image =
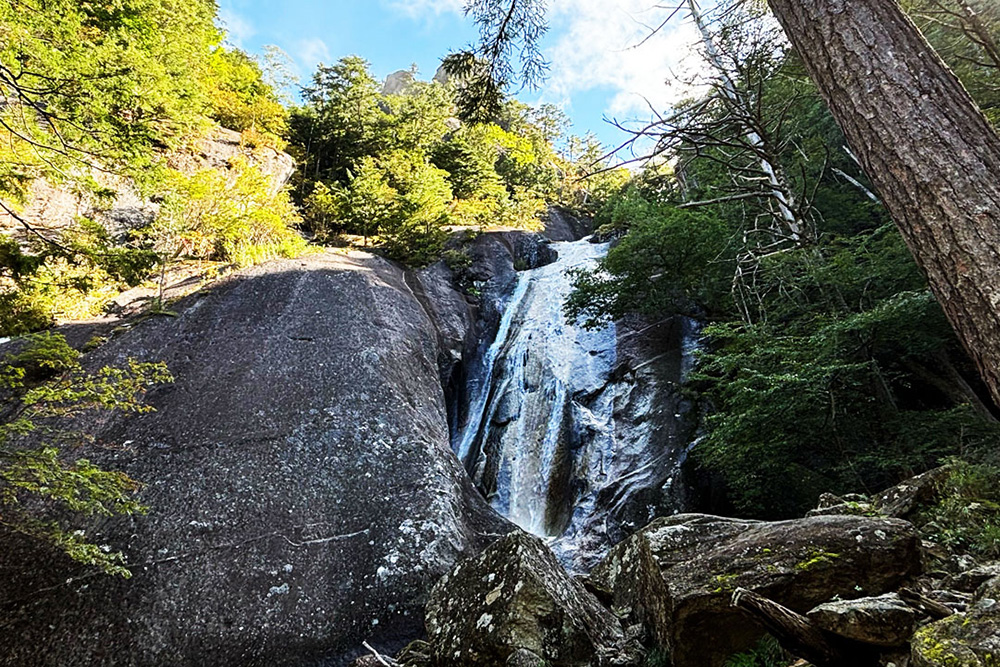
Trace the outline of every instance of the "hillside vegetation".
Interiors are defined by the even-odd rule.
[[[596,271],[579,275],[567,312],[593,325],[636,311],[655,319],[678,311],[708,322],[693,387],[707,407],[695,456],[715,497],[718,510],[769,519],[796,516],[814,506],[819,493],[871,493],[955,457],[996,465],[996,410],[901,237],[850,151],[842,134],[796,56],[767,15],[745,11],[715,29],[723,68],[736,93],[721,94],[719,89],[685,103],[660,140],[664,158],[633,179],[596,214],[602,232],[622,238]],[[959,27],[947,28],[929,13],[935,3],[911,2],[908,7],[990,117],[997,119],[998,63],[966,57],[980,47]],[[995,551],[996,512],[981,520]],[[761,168],[767,159],[782,183],[774,185]],[[995,16],[990,16],[993,35],[1000,27]],[[977,473],[996,476],[988,465]],[[997,507],[985,495],[983,507]]]

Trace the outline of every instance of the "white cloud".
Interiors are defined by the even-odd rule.
[[[553,67],[543,96],[550,101],[566,103],[577,93],[600,87],[609,88],[615,92],[605,111],[613,117],[650,116],[649,104],[658,110],[665,109],[689,92],[686,83],[700,63],[695,47],[698,41],[695,26],[678,15],[653,35],[653,30],[669,17],[672,10],[652,4],[655,0],[553,0],[551,8],[551,32],[556,42],[546,52]]]
[[[541,100],[565,106],[572,103],[573,95],[597,88],[609,89],[613,91],[605,111],[607,115],[621,120],[650,117],[650,105],[659,111],[665,110],[692,91],[688,84],[703,64],[697,53],[698,35],[695,26],[680,12],[654,35],[653,30],[670,16],[674,9],[652,0],[551,0],[549,6],[550,29],[544,52],[551,65],[549,76],[542,84]],[[462,13],[464,0],[389,0],[390,6],[414,19],[424,19],[450,12]]]
[[[257,30],[250,21],[235,11],[229,8],[221,7],[218,13],[218,17],[219,25],[227,32],[227,41],[231,44],[239,48],[244,48],[245,44],[257,34]]]
[[[690,80],[700,64],[695,48],[698,38],[695,27],[679,13],[655,35],[649,36],[674,11],[653,0],[551,0],[549,7],[550,30],[544,52],[551,65],[550,75],[542,85],[541,100],[564,106],[570,104],[574,95],[597,88],[614,91],[604,113],[619,119],[650,116],[649,105],[663,111],[691,90],[684,82]],[[461,13],[464,0],[390,0],[390,6],[414,19],[427,18],[451,11]]]
[[[313,72],[319,63],[332,64],[333,60],[328,45],[320,38],[304,38],[297,41],[293,48],[293,56],[300,73],[309,73]]]

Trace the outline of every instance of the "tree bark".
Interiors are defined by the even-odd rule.
[[[927,275],[930,286],[991,391],[994,401],[1000,404],[1000,139],[957,78],[937,55],[894,0],[769,0],[769,4],[820,90],[917,261]]]

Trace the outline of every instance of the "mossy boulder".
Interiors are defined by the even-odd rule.
[[[987,581],[977,592],[968,613],[954,615],[926,626],[917,631],[912,640],[912,666],[917,667],[1000,667],[1000,577]]]
[[[639,660],[626,659],[626,637],[619,620],[576,580],[569,576],[549,549],[537,538],[518,532],[503,538],[490,547],[479,557],[461,562],[433,588],[427,607],[426,626],[436,665],[475,665],[498,667],[518,663],[529,652],[553,667],[639,664]]]
[[[604,562],[591,573],[595,589],[613,591],[630,580],[614,573],[625,569],[637,542],[645,540],[665,582],[670,602],[669,630],[675,667],[720,667],[729,655],[750,648],[764,632],[730,603],[733,592],[739,587],[754,591],[802,614],[836,596],[847,598],[888,593],[906,577],[919,571],[918,539],[912,524],[895,519],[840,516],[818,516],[800,520],[771,523],[739,520],[703,515],[681,515],[656,521],[612,550]]]
[[[909,518],[917,511],[939,497],[941,485],[949,476],[954,469],[949,466],[942,466],[907,480],[879,494],[874,500],[874,507],[879,513],[889,517],[904,518]]]

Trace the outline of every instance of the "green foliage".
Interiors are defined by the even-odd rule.
[[[212,54],[209,64],[211,69],[210,81],[215,85],[210,92],[211,116],[224,127],[238,131],[255,132],[266,138],[266,143],[278,148],[284,147],[281,138],[287,131],[287,111],[281,103],[275,90],[264,81],[264,74],[259,64],[244,52],[218,47]]]
[[[671,654],[669,649],[654,649],[648,653],[644,661],[644,667],[670,667],[673,663]]]
[[[366,239],[378,233],[383,227],[391,225],[400,217],[400,193],[390,185],[387,174],[374,158],[366,157],[361,162],[356,174],[352,176],[340,199],[339,209],[344,229],[350,232],[362,234]]]
[[[769,636],[763,639],[752,649],[746,652],[732,656],[725,662],[725,667],[785,667],[791,662],[775,639]]]
[[[121,0],[111,3],[25,0],[0,6],[0,199],[0,210],[16,217],[31,197],[33,183],[41,177],[65,191],[75,192],[98,209],[115,198],[107,182],[127,182],[142,195],[157,195],[174,203],[189,196],[202,175],[192,176],[190,182],[172,177],[165,165],[170,151],[190,149],[215,123],[243,131],[245,144],[279,146],[287,114],[269,80],[285,82],[278,53],[271,51],[264,69],[246,54],[219,46],[223,36],[214,25],[217,9],[215,0]],[[0,240],[0,333],[17,334],[43,329],[58,318],[95,316],[118,292],[147,280],[166,246],[173,244],[176,220],[135,233],[108,230],[92,220],[81,220],[76,226],[57,232],[37,229],[25,220],[20,237]],[[296,241],[284,228],[298,220],[287,201],[267,202],[249,192],[257,187],[238,165],[237,184],[226,183],[225,191],[251,207],[249,225],[225,224],[209,233],[218,244],[216,251],[241,264],[290,252]],[[258,204],[271,207],[283,221],[269,220]],[[183,228],[204,227],[204,219]],[[155,236],[158,229],[168,232],[166,239]]]
[[[540,213],[565,192],[570,199],[576,191],[568,179],[579,170],[569,169],[554,147],[567,123],[554,107],[537,111],[505,99],[498,107],[495,122],[479,125],[462,125],[455,117],[457,92],[453,86],[416,81],[416,71],[403,93],[383,96],[365,61],[350,56],[331,67],[320,66],[306,92],[305,105],[292,111],[290,122],[292,147],[303,165],[294,188],[309,228],[321,240],[339,239],[346,235],[359,235],[392,258],[421,265],[438,258],[449,226],[502,226],[536,230],[541,228]]]
[[[137,172],[143,170],[157,144],[174,144],[202,126],[202,91],[207,53],[219,37],[213,23],[216,7],[210,0],[193,0],[182,5],[166,0],[122,0],[113,4],[80,2],[73,0],[27,0],[0,5],[0,96],[7,100],[0,113],[3,128],[0,149],[0,196],[14,200],[23,199],[31,180],[43,175],[60,181],[94,158],[107,167]]]
[[[972,463],[956,459],[951,462],[952,470],[940,486],[938,500],[923,511],[916,521],[924,535],[930,539],[960,553],[969,553],[985,559],[1000,559],[1000,467],[986,463]]]
[[[464,270],[471,266],[473,262],[472,257],[466,252],[459,250],[447,250],[442,255],[442,259],[451,270],[457,272]]]
[[[497,200],[504,196],[504,185],[495,168],[496,157],[486,151],[475,149],[467,133],[457,133],[451,140],[442,142],[436,145],[431,153],[431,160],[434,165],[448,172],[448,179],[455,197],[460,200],[489,199]]]
[[[653,319],[683,312],[708,321],[693,383],[708,408],[693,459],[726,486],[726,510],[763,518],[793,517],[812,507],[820,492],[874,492],[939,464],[944,459],[997,440],[1000,428],[988,418],[974,389],[974,372],[902,240],[880,205],[873,201],[838,128],[795,57],[771,46],[760,53],[739,53],[740,75],[755,74],[737,82],[760,109],[773,110],[771,140],[794,191],[807,198],[808,239],[793,242],[773,236],[782,221],[754,201],[724,198],[759,156],[733,158],[730,151],[679,141],[671,155],[676,171],[665,166],[639,175],[596,210],[601,233],[621,239],[594,272],[579,274],[567,311],[592,326],[636,311]],[[685,105],[700,127],[710,124],[722,145],[742,140],[743,128],[716,122],[725,118],[707,99]],[[940,510],[961,541],[961,514],[970,504]],[[984,520],[978,504],[968,519]],[[767,61],[766,68],[752,66],[757,56]],[[682,206],[719,199],[712,205]]]
[[[948,361],[932,351],[937,328],[937,344],[947,347],[954,344],[941,319],[934,301],[925,293],[902,294],[868,312],[840,318],[810,314],[810,321],[799,321],[791,332],[787,326],[722,324],[705,329],[714,344],[702,356],[699,378],[708,382],[707,394],[715,410],[706,421],[708,433],[696,452],[697,459],[723,476],[729,487],[731,500],[742,513],[772,518],[795,515],[814,505],[818,492],[874,491],[933,466],[943,458],[999,436],[998,430],[965,406],[951,407],[950,399],[927,386],[915,391],[924,370]]]
[[[370,72],[368,63],[360,58],[352,56],[343,59],[333,66],[320,65],[313,76],[312,85],[304,89],[305,106],[292,110],[289,122],[291,144],[300,163],[299,192],[311,192],[311,185],[318,180],[345,184],[364,157],[377,155],[384,146],[385,130],[390,119],[380,104],[382,97],[379,93],[377,83]]]
[[[276,189],[270,179],[255,166],[242,158],[232,162],[229,174],[207,168],[188,176],[175,171],[169,179],[163,205],[157,220],[148,232],[164,262],[181,257],[212,259],[244,266],[279,257],[295,257],[305,250],[305,242],[291,226],[299,219],[286,191]]]
[[[142,395],[151,386],[172,381],[165,365],[129,361],[126,367],[105,367],[93,373],[81,366],[78,353],[69,346],[62,335],[46,333],[26,337],[22,348],[0,362],[0,385],[3,389],[5,422],[0,423],[0,526],[50,543],[78,562],[96,567],[109,574],[131,576],[120,553],[87,541],[85,530],[76,527],[84,518],[134,514],[146,509],[133,497],[140,484],[123,473],[105,470],[75,453],[82,445],[95,445],[93,436],[84,431],[69,429],[74,424],[93,422],[93,415],[99,412],[145,413],[153,409],[142,401]]]
[[[398,194],[396,214],[388,219],[381,230],[388,256],[413,265],[424,265],[436,259],[439,255],[447,236],[442,226],[448,221],[448,205],[452,198],[451,189],[447,181],[447,173],[437,168],[412,153],[394,150],[380,163],[390,185]]]
[[[942,58],[946,61],[994,124],[1000,123],[1000,7],[988,0],[905,0],[902,5]],[[975,19],[971,18],[966,11],[965,6],[971,7],[975,14]]]
[[[596,327],[633,311],[650,315],[685,309],[693,300],[703,305],[726,297],[734,265],[731,251],[726,258],[728,230],[720,219],[709,214],[681,209],[667,204],[658,204],[643,198],[632,188],[609,202],[597,220],[606,220],[606,225],[623,225],[626,220],[630,221],[632,231],[611,249],[601,264],[601,271],[579,272],[575,280],[575,289],[567,303],[567,313],[571,318],[584,320],[587,326]]]

